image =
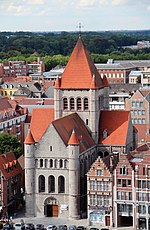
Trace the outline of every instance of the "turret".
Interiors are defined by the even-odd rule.
[[[80,195],[79,186],[79,173],[80,175],[79,168],[80,164],[79,163],[79,141],[74,130],[73,130],[69,140],[68,142],[69,156],[69,218],[74,219],[78,219],[79,217],[79,209],[78,211],[79,203],[79,193]]]
[[[35,216],[35,204],[34,200],[35,188],[35,172],[34,174],[35,168],[34,150],[34,146],[35,142],[33,137],[31,133],[31,131],[30,130],[26,138],[24,143],[25,149],[25,189],[26,205],[26,216]]]

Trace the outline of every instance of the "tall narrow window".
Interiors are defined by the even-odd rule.
[[[42,175],[40,175],[39,178],[39,192],[45,192],[45,177]]]
[[[84,98],[84,110],[88,110],[88,98]]]
[[[51,193],[55,192],[55,177],[51,175],[50,177],[49,175],[48,182],[48,192]]]
[[[74,110],[75,108],[74,98],[71,98],[70,101],[70,110]]]
[[[59,161],[59,167],[62,168],[63,166],[63,160],[61,158]]]
[[[63,109],[66,110],[68,109],[68,102],[67,98],[64,98],[63,101]]]
[[[40,159],[40,167],[43,167],[43,159]]]
[[[53,159],[50,159],[50,168],[54,167],[53,166]]]
[[[77,110],[81,110],[82,109],[81,98],[77,98]]]
[[[59,176],[58,181],[58,193],[65,193],[65,178],[63,176]]]

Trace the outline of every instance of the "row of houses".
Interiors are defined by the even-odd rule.
[[[93,223],[93,224],[100,223],[105,226],[121,227],[125,227],[129,226],[138,229],[150,229],[150,204],[149,206],[150,198],[150,151],[149,146],[143,145],[138,148],[134,151],[129,154],[119,154],[116,152],[113,154],[103,158],[98,157],[96,161],[92,165],[90,169],[87,174],[87,186],[88,208],[88,215],[89,221]]]

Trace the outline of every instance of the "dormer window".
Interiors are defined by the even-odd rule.
[[[103,137],[104,139],[108,137],[108,133],[106,129],[103,131]]]

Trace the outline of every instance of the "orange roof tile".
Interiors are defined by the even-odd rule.
[[[100,137],[99,142],[100,144],[111,145],[125,145],[126,143],[127,134],[129,121],[130,119],[130,111],[119,111],[115,110],[117,111],[101,111],[100,116],[99,128],[100,130]],[[107,134],[104,138],[104,131],[108,132],[107,133]]]
[[[33,109],[31,120],[30,128],[33,138],[36,141],[34,142],[39,142],[39,141],[45,132],[49,125],[54,119],[54,109],[52,108],[37,108]]]
[[[150,143],[150,136],[149,132],[150,128],[150,125],[146,124],[134,124],[134,125],[138,131],[138,143],[141,143],[142,139],[145,141],[148,141],[146,142]]]
[[[16,161],[15,155],[12,153],[7,153],[5,154],[0,155],[0,169],[2,173],[5,178],[9,178],[11,177],[19,174],[22,173],[22,170],[19,163],[18,162],[17,160],[16,163],[15,167],[12,166],[14,165],[10,163],[13,162],[15,159]],[[9,168],[9,167],[11,167],[10,171]]]
[[[70,138],[68,142],[68,145],[79,145],[79,141],[74,130],[73,130]]]
[[[31,133],[31,131],[29,131],[24,142],[24,144],[34,144],[35,142],[33,137]]]
[[[58,85],[60,88],[75,89],[90,89],[92,83],[92,88],[94,85],[94,89],[97,88],[103,88],[104,86],[101,78],[89,54],[81,38],[80,36],[73,51],[66,67],[62,75],[60,85],[60,87],[57,81],[56,88],[58,88]],[[92,82],[93,80],[93,74],[95,77],[95,84],[93,84]]]
[[[73,129],[76,131],[76,135],[78,138],[79,136],[81,140],[79,141],[80,151],[81,152],[85,151],[86,149],[90,148],[95,145],[95,143],[85,125],[83,121],[79,116],[77,113],[73,113],[69,115],[56,120],[52,122],[53,125],[63,141],[66,146],[67,146]]]

